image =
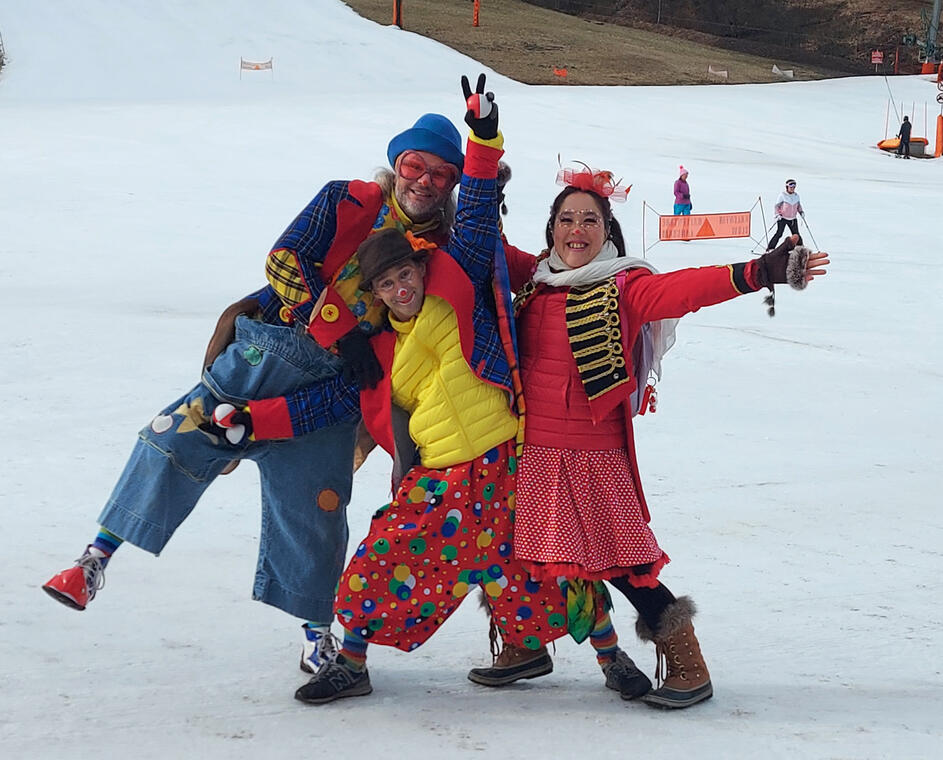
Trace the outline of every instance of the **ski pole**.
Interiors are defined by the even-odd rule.
[[[767,229],[763,241],[760,241],[760,245],[768,246],[771,232],[777,226],[777,222],[774,221],[772,225]],[[750,254],[756,254],[755,245]]]
[[[809,233],[810,239],[811,239],[816,250],[820,250],[818,247],[811,229],[805,219],[805,215],[801,215],[802,221]]]

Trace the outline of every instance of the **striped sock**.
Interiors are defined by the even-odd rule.
[[[590,634],[590,641],[595,650],[598,664],[602,667],[614,661],[618,650],[618,638],[607,611],[597,612],[596,622],[593,630]]]
[[[367,641],[358,634],[345,628],[343,642],[339,653],[348,662],[352,669],[356,670],[360,670],[364,669],[366,660]]]
[[[124,540],[101,527],[96,537],[90,545],[88,550],[98,556],[103,567],[105,566],[112,555],[123,542]]]

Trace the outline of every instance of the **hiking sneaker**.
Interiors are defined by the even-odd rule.
[[[535,650],[505,644],[492,666],[488,668],[474,668],[469,671],[467,678],[477,684],[495,687],[507,685],[521,679],[529,679],[539,677],[551,673],[553,669],[553,662],[545,647],[541,647]]]
[[[630,700],[648,693],[652,686],[650,679],[640,671],[633,661],[623,650],[619,649],[614,661],[603,666],[603,672],[606,677],[606,687],[620,692],[622,699]]]
[[[355,670],[342,655],[338,655],[335,659],[324,663],[307,684],[300,687],[295,693],[295,699],[311,704],[324,704],[344,697],[363,696],[371,693],[372,689],[367,669]]]
[[[87,552],[76,561],[76,566],[58,573],[41,588],[58,601],[74,609],[82,611],[104,585],[104,565],[101,558]]]
[[[334,660],[338,652],[336,639],[329,629],[327,630],[310,627],[304,623],[305,638],[300,663],[300,669],[305,672],[314,674],[326,663]]]

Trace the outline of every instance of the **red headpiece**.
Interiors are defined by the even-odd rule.
[[[621,185],[622,180],[615,180],[612,172],[605,170],[595,170],[580,162],[575,162],[581,165],[582,169],[561,168],[558,172],[556,179],[558,185],[575,187],[586,192],[592,192],[616,202],[625,202],[632,186]]]

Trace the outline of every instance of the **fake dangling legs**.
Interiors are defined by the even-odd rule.
[[[104,584],[104,570],[114,552],[123,543],[122,539],[101,527],[93,542],[87,546],[84,552],[72,568],[59,572],[42,587],[51,597],[76,610],[84,610]]]

